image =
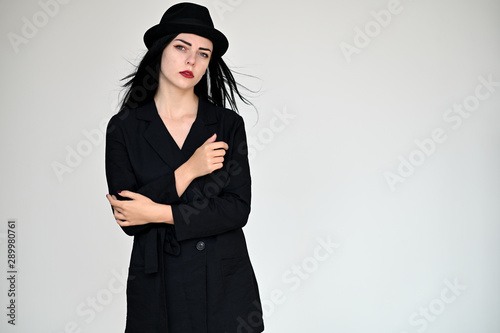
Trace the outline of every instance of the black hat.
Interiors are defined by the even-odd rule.
[[[180,3],[172,6],[165,12],[161,19],[160,23],[148,29],[144,35],[144,42],[148,49],[152,46],[155,41],[164,36],[176,33],[192,33],[206,38],[212,41],[214,45],[213,56],[220,57],[227,51],[229,44],[227,39],[221,32],[214,28],[214,25],[207,8],[203,6],[191,3]]]

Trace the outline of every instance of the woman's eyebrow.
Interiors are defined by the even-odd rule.
[[[182,39],[175,39],[175,41],[180,41],[188,45],[188,46],[192,46],[192,44]],[[208,48],[201,48],[201,47],[198,49],[212,52],[212,50]]]

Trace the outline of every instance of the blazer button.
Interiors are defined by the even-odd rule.
[[[198,243],[197,241],[196,248],[197,250],[202,251],[205,249],[205,243],[203,241],[199,241]]]

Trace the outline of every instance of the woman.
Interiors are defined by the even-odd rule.
[[[148,50],[136,71],[130,78],[121,111],[109,121],[106,138],[106,173],[109,191],[107,197],[113,208],[115,219],[125,232],[134,237],[127,289],[127,313],[126,332],[148,333],[159,332],[180,333],[263,332],[262,311],[257,284],[249,258],[242,227],[246,224],[250,210],[251,183],[247,154],[246,134],[242,118],[234,111],[224,108],[226,101],[235,109],[234,93],[242,99],[231,73],[221,58],[228,48],[227,38],[214,27],[208,11],[205,7],[189,3],[182,3],[173,6],[166,11],[160,22],[145,33],[144,40]]]

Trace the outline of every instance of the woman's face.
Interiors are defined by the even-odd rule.
[[[188,90],[193,89],[195,85],[199,82],[205,73],[211,59],[213,48],[213,44],[209,39],[193,34],[181,33],[172,40],[165,48],[162,54],[160,76],[160,85],[164,84],[168,86],[177,88],[183,90]]]

